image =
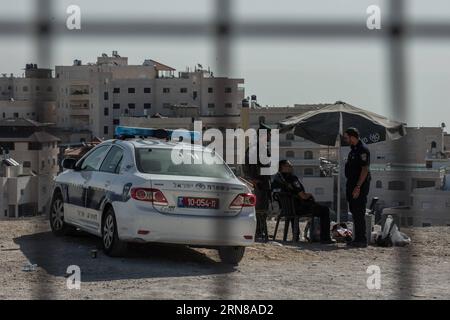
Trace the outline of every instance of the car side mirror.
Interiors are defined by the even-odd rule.
[[[76,170],[76,167],[77,159],[71,158],[64,158],[62,162],[62,167],[65,169],[71,169]]]

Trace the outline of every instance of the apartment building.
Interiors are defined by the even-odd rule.
[[[420,188],[415,189],[410,193],[411,201],[410,205],[406,206],[387,208],[383,210],[383,214],[389,214],[397,216],[401,226],[414,226],[418,227],[439,226],[450,226],[450,175],[446,174],[442,184],[436,187]]]
[[[56,123],[57,127],[74,130],[89,130],[94,136],[108,138],[113,136],[115,126],[119,125],[121,116],[135,117],[158,114],[165,116],[176,116],[180,110],[191,111],[196,115],[219,116],[234,116],[239,115],[242,101],[244,97],[243,79],[234,79],[214,76],[213,72],[200,67],[176,73],[174,68],[150,59],[146,60],[140,65],[128,65],[128,57],[121,57],[114,51],[111,57],[105,54],[98,58],[96,63],[82,64],[81,60],[75,60],[73,66],[55,66],[55,76],[58,84],[57,91]]]
[[[41,123],[28,119],[20,119],[0,119],[0,147],[4,156],[12,158],[31,174],[37,177],[36,187],[34,191],[37,201],[37,212],[44,212],[48,209],[53,183],[53,178],[57,174],[59,169],[58,162],[58,154],[59,152],[58,143],[60,139],[46,132],[50,124]]]
[[[27,64],[22,77],[17,77],[12,74],[8,76],[4,73],[0,78],[0,119],[13,118],[27,118],[42,122],[51,122],[54,120],[56,95],[55,88],[55,80],[52,76],[52,69],[38,68],[37,64]]]
[[[37,196],[38,184],[38,178],[29,168],[25,168],[12,158],[4,154],[0,158],[0,219],[9,218],[14,218],[36,214],[38,209],[38,200]]]
[[[372,182],[369,197],[379,197],[380,200],[378,204],[380,209],[389,207],[406,206],[412,205],[413,199],[411,195],[416,189],[429,188],[438,188],[442,185],[444,177],[448,169],[450,164],[444,150],[443,138],[445,134],[443,127],[406,127],[407,135],[397,140],[391,141],[390,140],[370,145],[369,148],[371,152],[371,168]]]
[[[436,155],[441,152],[444,152],[444,142],[445,132],[443,127],[437,127],[407,127],[405,136],[397,140],[389,140],[370,145],[371,157],[371,162],[374,164],[397,163],[420,164],[425,164],[425,159],[428,153],[433,153]],[[402,153],[398,151],[402,149]]]

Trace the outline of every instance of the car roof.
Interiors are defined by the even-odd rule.
[[[131,146],[135,148],[149,148],[147,147],[166,149],[171,149],[176,146],[180,146],[184,149],[205,150],[210,150],[200,145],[182,142],[174,142],[158,139],[143,139],[137,138],[135,139],[130,139],[124,140],[114,139],[108,140],[103,142],[103,144],[109,143],[123,145]]]

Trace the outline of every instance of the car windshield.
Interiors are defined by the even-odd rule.
[[[191,159],[190,163],[186,163],[189,161],[184,161],[184,163],[179,164],[172,160],[172,149],[148,148],[136,148],[136,158],[137,166],[139,171],[145,173],[168,175],[193,176],[203,177],[220,178],[228,179],[234,176],[233,172],[229,168],[223,161],[221,158],[209,151],[192,151],[188,149],[182,149],[183,158],[184,160]],[[203,160],[201,164],[194,163],[196,158],[198,160],[203,154],[203,159],[207,159],[208,161]]]

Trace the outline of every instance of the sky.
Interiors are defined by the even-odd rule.
[[[306,103],[330,103],[340,100],[390,117],[394,116],[390,102],[388,51],[385,42],[379,39],[307,38],[276,38],[267,36],[256,38],[234,38],[231,43],[231,67],[227,76],[245,78],[246,95],[256,94],[261,105],[282,106]],[[133,20],[152,20],[172,22],[187,20],[209,23],[215,19],[215,0],[130,0],[126,1],[110,0],[56,0],[51,11],[52,19],[64,25],[67,17],[66,8],[73,4],[80,6],[82,28],[78,37],[57,37],[49,49],[51,53],[50,67],[57,65],[71,65],[74,58],[93,63],[98,55],[116,50],[123,56],[129,57],[129,64],[140,64],[148,57],[172,66],[180,70],[200,64],[217,69],[217,59],[214,39],[210,37],[177,37],[122,35],[106,37],[83,35],[83,23],[87,24],[91,21],[122,22]],[[407,103],[408,111],[404,119],[393,119],[406,122],[411,126],[437,126],[444,122],[450,123],[450,37],[445,39],[409,39],[406,44],[407,88]],[[387,0],[233,0],[232,5],[232,19],[239,22],[262,21],[269,24],[276,21],[353,22],[366,29],[367,7],[374,4],[381,8],[381,26],[389,14]],[[0,73],[22,74],[25,63],[38,62],[33,35],[11,36],[0,35]],[[406,0],[406,17],[409,23],[425,22],[450,21],[450,2],[446,0]],[[0,21],[29,22],[34,18],[34,13],[39,2],[34,0],[14,0],[14,6],[1,6]]]

